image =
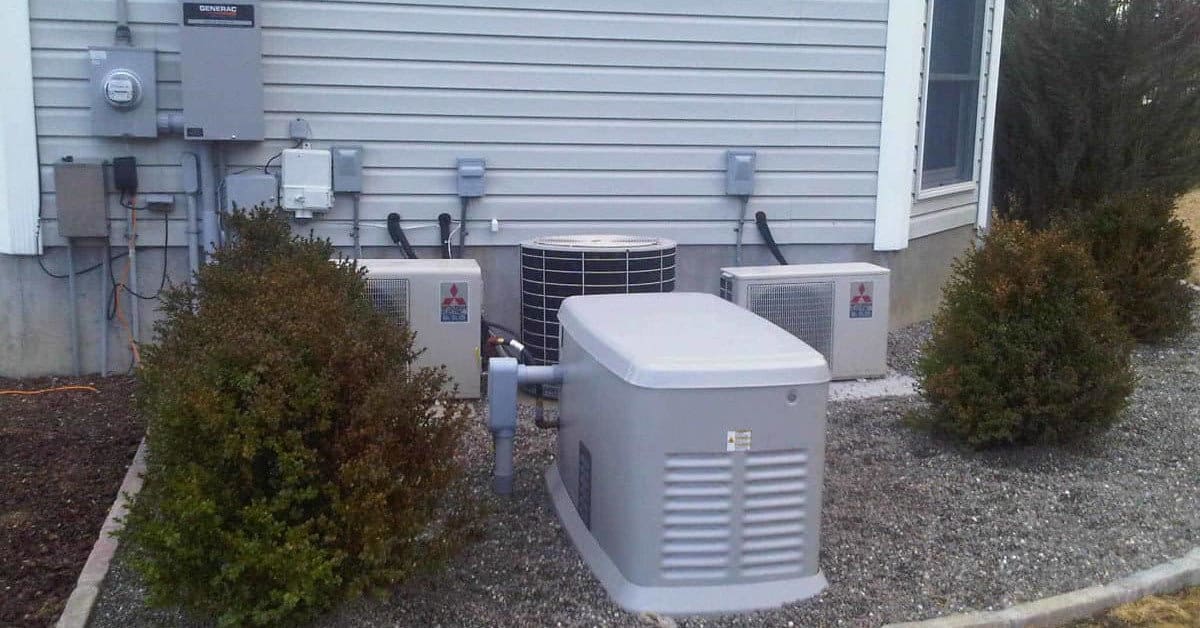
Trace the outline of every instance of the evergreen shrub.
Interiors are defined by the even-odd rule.
[[[144,488],[134,501],[122,535],[130,548],[132,564],[144,577],[152,603],[178,605],[217,619],[221,625],[293,625],[369,589],[378,589],[445,560],[474,530],[470,508],[448,515],[444,503],[459,487],[460,463],[455,454],[466,423],[466,408],[451,397],[444,370],[409,366],[416,353],[411,332],[393,325],[370,307],[362,272],[347,261],[330,262],[335,249],[326,241],[292,237],[286,220],[263,209],[230,217],[231,240],[200,270],[195,288],[176,288],[166,296],[164,319],[157,325],[158,345],[146,349],[136,403],[148,419],[148,469]]]
[[[1196,252],[1190,229],[1174,215],[1175,198],[1166,194],[1143,191],[1119,194],[1104,200],[1077,217],[1070,226],[1075,235],[1086,247],[1095,261],[1105,287],[1116,308],[1119,317],[1136,339],[1148,342],[1162,341],[1191,329],[1191,308],[1197,293],[1183,282],[1189,277],[1192,259]]]
[[[1106,428],[1117,422],[1135,382],[1130,363],[1131,340],[1118,319],[1089,255],[1059,228],[1034,233],[1022,223],[995,224],[980,248],[972,250],[955,262],[953,273],[945,288],[943,303],[933,319],[933,333],[917,366],[922,393],[931,404],[928,414],[910,417],[918,424],[980,448],[1005,444],[1058,443]]]

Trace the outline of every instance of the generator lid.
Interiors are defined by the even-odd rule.
[[[796,337],[771,322],[714,295],[695,293],[663,293],[574,296],[564,301],[558,315],[563,331],[606,368],[631,385],[647,388],[741,388],[826,383],[831,379],[827,363],[821,354]]]

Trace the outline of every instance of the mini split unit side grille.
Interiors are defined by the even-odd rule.
[[[802,573],[805,562],[805,546],[808,456],[802,449],[744,453],[690,454],[670,454],[666,458],[660,573],[665,580],[693,581],[776,577]],[[739,495],[734,486],[742,487]]]
[[[747,308],[796,336],[830,360],[833,335],[833,310],[835,286],[833,282],[810,282],[806,283],[752,284],[747,287]]]
[[[719,289],[722,297],[755,313],[799,338],[825,357],[833,380],[884,376],[886,372],[886,348],[889,319],[890,273],[886,268],[864,263],[817,264],[722,268]]]
[[[409,290],[409,280],[400,278],[367,278],[367,293],[375,309],[387,316],[388,320],[396,324],[406,324],[410,319]]]

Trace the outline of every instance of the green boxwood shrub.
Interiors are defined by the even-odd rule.
[[[982,246],[957,260],[918,367],[921,389],[930,406],[928,413],[913,417],[914,422],[979,447],[1013,443],[1055,443],[1108,427],[1117,421],[1135,382],[1129,359],[1131,340],[1116,316],[1089,255],[1063,231],[1054,229],[1034,233],[1021,223],[999,223],[985,238]]]
[[[144,576],[152,603],[178,605],[217,618],[221,625],[292,625],[366,590],[380,588],[446,559],[473,528],[471,513],[448,516],[442,504],[459,487],[460,465],[455,455],[468,410],[451,397],[443,370],[413,368],[413,334],[389,323],[370,306],[362,274],[349,262],[330,262],[334,250],[327,241],[293,238],[285,220],[266,210],[230,218],[231,241],[200,271],[195,289],[175,289],[166,296],[164,320],[158,325],[159,343],[145,351],[137,402],[148,421],[148,469],[145,486],[134,502],[122,535],[131,549],[132,564]]]
[[[1070,224],[1075,236],[1087,247],[1099,270],[1104,286],[1116,307],[1118,315],[1134,337],[1142,341],[1157,343],[1191,328],[1191,309],[1196,293],[1182,282],[1189,277],[1191,261],[1195,253],[1191,230],[1174,215],[1176,197],[1166,194],[1143,191],[1114,195],[1082,213]]]

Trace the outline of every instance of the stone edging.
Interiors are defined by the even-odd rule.
[[[1200,546],[1185,556],[1133,574],[1107,585],[1095,586],[991,612],[974,612],[943,617],[924,621],[890,624],[886,628],[1050,628],[1094,616],[1104,611],[1152,595],[1169,593],[1182,589],[1200,585]]]
[[[146,444],[144,438],[138,448],[119,489],[115,500],[103,524],[98,537],[81,572],[77,582],[56,625],[57,628],[85,628],[119,542],[111,535],[122,527],[120,520],[128,513],[128,499],[138,493],[142,488],[145,465]]]

